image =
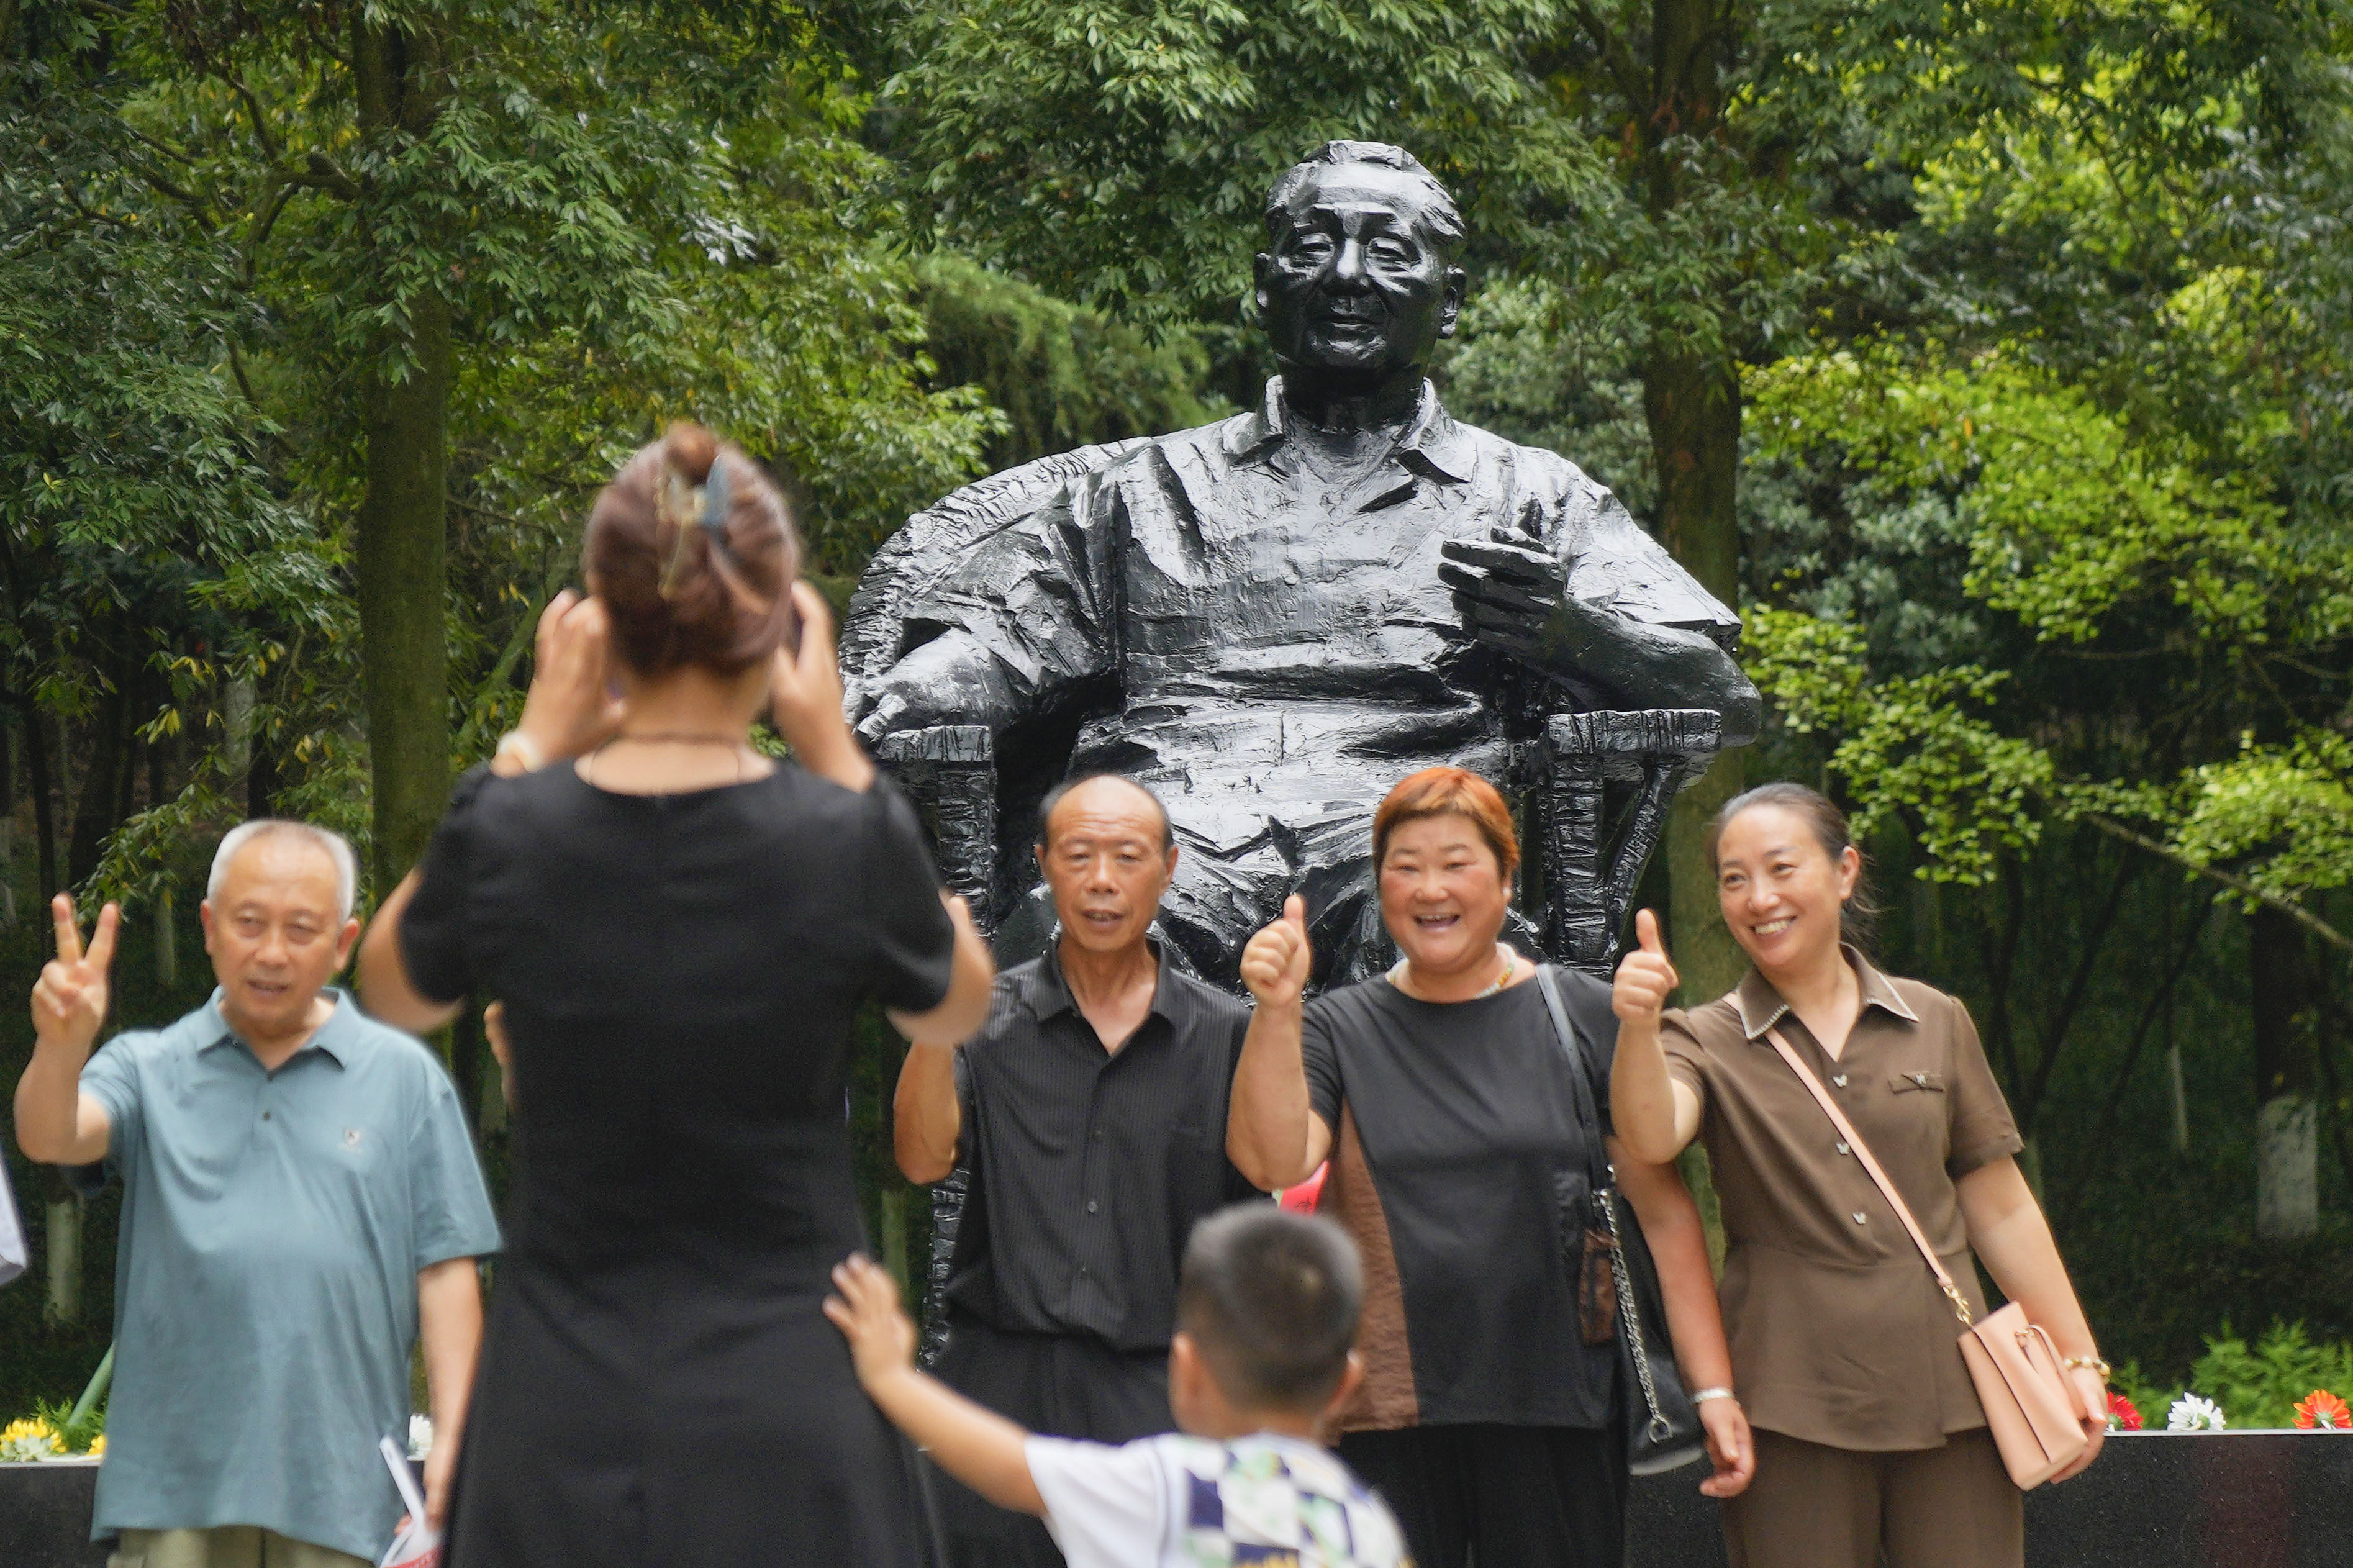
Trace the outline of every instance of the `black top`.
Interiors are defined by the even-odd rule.
[[[1445,1005],[1417,1001],[1379,977],[1313,998],[1304,1010],[1303,1052],[1312,1107],[1338,1134],[1344,1101],[1355,1123],[1396,1265],[1413,1394],[1420,1425],[1472,1422],[1601,1428],[1611,1420],[1615,1349],[1583,1345],[1576,1310],[1575,1283],[1558,1244],[1562,1176],[1582,1215],[1587,1173],[1599,1164],[1592,1141],[1606,1132],[1587,1123],[1540,986],[1531,980],[1483,999]],[[1577,971],[1554,969],[1565,1005],[1585,1047],[1596,1107],[1603,1107],[1617,1028],[1607,984]],[[1364,1237],[1359,1247],[1377,1252],[1381,1238]]]
[[[946,1289],[950,1305],[1004,1332],[1092,1333],[1119,1351],[1164,1351],[1173,1335],[1177,1270],[1194,1222],[1257,1192],[1226,1159],[1227,1102],[1250,1013],[1240,1002],[1171,967],[1164,953],[1150,1013],[1136,1033],[1113,1055],[1075,1005],[1053,952],[1000,974],[987,1026],[956,1054],[963,1124],[960,1152],[973,1174]]]
[[[865,1243],[841,1108],[851,1015],[869,995],[908,1011],[935,1006],[949,984],[954,939],[916,818],[887,783],[856,795],[792,767],[731,787],[650,798],[597,791],[561,765],[511,779],[468,774],[429,847],[400,935],[410,978],[428,997],[503,999],[513,1046],[515,1156],[507,1232],[467,1435],[449,1552],[453,1568],[637,1568],[650,1563],[929,1563],[913,1457],[858,1389],[843,1340],[820,1313],[830,1267]]]

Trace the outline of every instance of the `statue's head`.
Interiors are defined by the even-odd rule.
[[[1400,148],[1377,142],[1335,141],[1282,175],[1270,189],[1264,211],[1269,247],[1254,258],[1256,317],[1286,369],[1386,374],[1425,363],[1439,341],[1452,334],[1463,298],[1465,273],[1453,261],[1465,237],[1462,221],[1449,194],[1419,162]]]

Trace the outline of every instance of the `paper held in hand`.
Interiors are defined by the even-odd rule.
[[[408,1517],[407,1526],[399,1531],[382,1559],[378,1568],[438,1568],[441,1559],[441,1534],[427,1524],[426,1506],[405,1455],[390,1435],[381,1440],[380,1450],[391,1472]]]

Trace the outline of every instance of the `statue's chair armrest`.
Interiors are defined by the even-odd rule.
[[[965,898],[984,936],[993,932],[992,898],[997,868],[997,783],[991,731],[983,725],[944,725],[894,732],[883,737],[874,748],[875,762],[895,778],[915,804],[932,831],[942,878],[951,890]]]
[[[997,855],[997,783],[991,731],[982,725],[946,725],[894,732],[882,738],[874,748],[874,761],[902,784],[932,830],[943,881],[965,900],[984,937],[991,934]],[[970,1177],[969,1166],[960,1162],[947,1177],[932,1187],[933,1238],[923,1281],[923,1325],[920,1354],[924,1366],[935,1363],[947,1341],[945,1294]]]
[[[1544,930],[1548,956],[1556,962],[1605,973],[1616,957],[1634,889],[1662,836],[1676,791],[1706,768],[1722,744],[1721,715],[1713,710],[1641,710],[1557,714],[1546,721],[1536,782],[1542,810],[1540,847],[1546,906]],[[1632,801],[1613,825],[1607,805],[1612,782],[1633,787]]]

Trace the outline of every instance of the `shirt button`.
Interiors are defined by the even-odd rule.
[[[1840,1074],[1833,1077],[1832,1082],[1835,1087],[1842,1089],[1847,1085],[1848,1079],[1846,1075]]]
[[[1836,1152],[1841,1155],[1846,1155],[1851,1152],[1849,1144],[1843,1141],[1840,1141],[1835,1144]]]
[[[271,1120],[271,1112],[268,1110],[264,1110],[261,1114],[261,1119],[266,1121]]]
[[[1098,1128],[1092,1131],[1092,1136],[1096,1141],[1101,1141],[1104,1135],[1102,1129]]]
[[[1855,1211],[1852,1215],[1853,1222],[1859,1225],[1866,1224],[1866,1214],[1862,1211]]]
[[[1925,1087],[1926,1075],[1923,1073],[1915,1073],[1910,1076],[1916,1086]]]
[[[1086,1205],[1087,1214],[1093,1215],[1099,1213],[1099,1203],[1094,1200],[1089,1200]]]

